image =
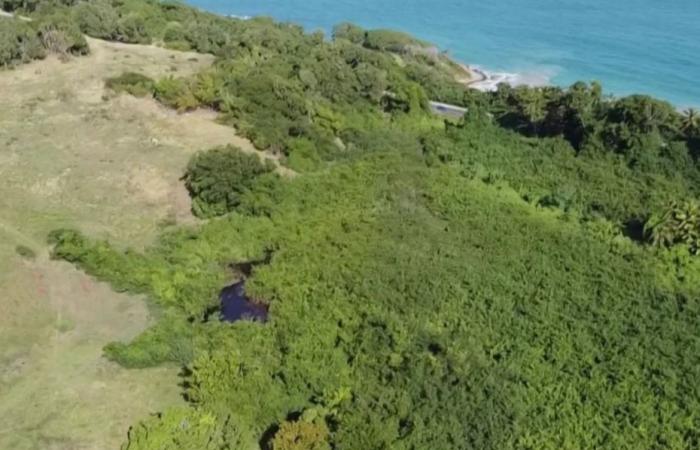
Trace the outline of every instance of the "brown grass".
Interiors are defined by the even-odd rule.
[[[92,55],[63,62],[52,58],[0,73],[0,328],[0,449],[117,449],[131,423],[178,401],[177,367],[128,372],[102,358],[102,347],[110,341],[131,339],[148,325],[149,317],[142,299],[116,293],[66,264],[49,260],[45,239],[47,232],[58,227],[76,227],[88,233],[122,244],[146,245],[153,240],[164,222],[195,222],[189,212],[189,199],[179,179],[190,156],[198,150],[232,142],[248,151],[256,150],[230,128],[215,123],[215,114],[204,110],[181,115],[161,107],[152,100],[115,96],[104,90],[104,78],[135,70],[154,77],[171,73],[187,75],[213,62],[210,56],[164,50],[156,47],[115,44],[89,39]],[[14,250],[19,244],[32,249],[38,256],[33,260],[21,257]]]

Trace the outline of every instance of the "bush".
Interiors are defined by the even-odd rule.
[[[39,9],[74,5],[77,0],[0,0],[0,8],[6,11],[11,11],[33,12]]]
[[[375,50],[395,52],[403,52],[412,47],[429,47],[428,43],[417,39],[406,33],[398,31],[381,29],[367,31],[364,45],[368,48]]]
[[[164,31],[163,39],[166,43],[169,42],[175,42],[184,41],[186,38],[186,33],[184,28],[182,24],[178,22],[170,22],[166,27]]]
[[[116,92],[125,92],[138,97],[152,96],[154,94],[155,86],[154,80],[142,74],[133,72],[127,72],[123,74],[106,80],[106,87]]]
[[[695,255],[700,252],[700,205],[695,201],[690,201],[679,204],[675,202],[662,213],[652,216],[647,222],[645,226],[645,231],[649,240],[653,245],[667,248],[679,244],[687,247],[690,252]]]
[[[273,171],[275,165],[270,162],[263,163],[256,154],[248,154],[233,146],[226,146],[217,148],[195,155],[189,164],[184,178],[186,186],[193,200],[193,212],[200,217],[211,217],[225,214],[234,210],[240,203],[242,194],[248,191],[259,176]]]
[[[344,39],[356,44],[363,45],[366,35],[365,30],[360,27],[350,23],[342,23],[334,27],[333,32],[333,38],[336,40],[340,39]]]
[[[98,0],[94,1],[83,1],[78,4],[73,11],[73,16],[81,31],[86,34],[93,37],[105,39],[114,39],[117,33],[117,25],[119,18],[118,12],[110,3],[104,0]]]
[[[140,16],[136,14],[127,14],[119,19],[117,22],[116,31],[116,39],[120,41],[128,43],[145,44],[150,43],[152,39],[148,34],[145,20]]]
[[[38,24],[38,35],[44,47],[47,51],[61,55],[84,55],[89,53],[89,46],[77,23],[75,23],[69,15],[61,13],[56,13],[42,17]]]
[[[129,430],[127,443],[121,448],[125,450],[245,450],[253,448],[254,442],[247,436],[228,418],[221,419],[212,414],[201,410],[180,407],[169,409],[164,413],[156,415]]]
[[[186,111],[195,109],[200,106],[200,102],[194,94],[188,81],[181,78],[175,78],[171,76],[160,80],[154,85],[154,94],[156,99],[168,106],[176,109],[179,111]]]
[[[22,245],[19,245],[15,247],[15,249],[16,253],[20,256],[27,259],[35,259],[37,255],[36,254],[34,250],[26,246]]]
[[[272,450],[330,450],[330,446],[327,441],[329,432],[324,423],[313,423],[300,420],[295,422],[285,421],[275,435],[271,446]]]
[[[43,58],[45,55],[45,51],[35,31],[27,24],[18,20],[6,18],[0,18],[0,66],[7,66],[19,63],[25,63],[35,59]]]
[[[291,141],[289,148],[289,155],[287,158],[287,166],[292,169],[298,172],[310,172],[318,169],[321,165],[321,160],[313,143],[306,139],[296,139]]]

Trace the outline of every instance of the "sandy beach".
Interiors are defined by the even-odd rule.
[[[529,83],[523,82],[517,74],[494,72],[489,72],[478,67],[460,63],[458,63],[459,67],[463,70],[466,76],[457,78],[457,81],[473,89],[484,91],[491,91],[496,90],[499,84],[504,83],[508,83],[514,86]]]

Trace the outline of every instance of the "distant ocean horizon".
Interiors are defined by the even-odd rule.
[[[369,28],[389,28],[404,31],[433,43],[459,61],[482,69],[515,83],[569,85],[576,81],[601,81],[606,93],[622,96],[636,93],[651,95],[669,101],[679,108],[700,107],[700,0],[479,0],[193,0],[186,0],[189,4],[211,12],[242,17],[263,15],[300,24],[310,31],[321,29],[329,33],[335,24],[347,21]]]

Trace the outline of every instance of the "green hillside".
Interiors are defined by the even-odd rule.
[[[599,84],[578,83],[568,89],[501,86],[495,93],[472,92],[456,81],[454,63],[424,50],[430,46],[400,33],[363,30],[344,23],[331,38],[267,19],[240,20],[217,17],[176,4],[139,0],[93,2],[3,2],[34,19],[5,32],[42,38],[40,23],[51,18],[94,37],[213,53],[218,62],[193,76],[154,79],[132,72],[105,81],[112,90],[149,97],[180,111],[209,108],[289,171],[226,146],[195,155],[183,177],[201,224],[167,231],[146,251],[124,250],[78,230],[57,230],[50,235],[55,257],[69,261],[120,291],[147,295],[158,317],[156,324],[130,342],[116,342],[106,346],[104,355],[130,369],[175,364],[182,368],[182,389],[189,404],[148,419],[130,429],[124,449],[570,449],[691,449],[700,447],[700,205],[700,120],[695,110],[680,114],[668,103],[640,95],[617,99],[605,96]],[[235,279],[231,264],[264,259],[247,281],[248,294],[270,306],[268,323],[218,321],[219,291]],[[469,108],[463,120],[446,120],[429,112],[431,99]],[[33,55],[6,58],[15,64]]]

